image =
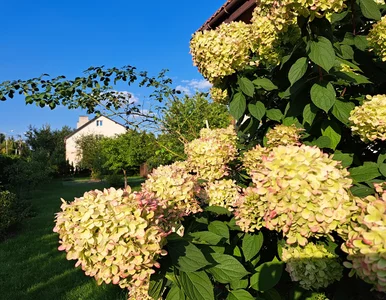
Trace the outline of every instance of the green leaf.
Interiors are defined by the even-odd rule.
[[[266,112],[268,118],[271,120],[280,122],[283,117],[283,113],[278,109],[271,109]]]
[[[377,164],[379,164],[379,165],[385,162],[386,158],[386,153],[382,153],[384,154],[380,154],[377,159]]]
[[[276,289],[271,289],[267,291],[265,291],[263,295],[265,300],[282,300],[282,298],[279,293]]]
[[[332,114],[341,122],[344,124],[348,124],[349,123],[348,119],[350,116],[350,112],[354,109],[355,105],[355,104],[351,102],[347,102],[339,100],[336,100],[332,110]]]
[[[331,142],[330,146],[334,151],[341,139],[341,130],[339,126],[338,126],[336,122],[329,120],[327,120],[323,122],[321,130],[322,134],[322,136],[326,136],[329,137]]]
[[[282,275],[284,263],[279,261],[275,258],[273,261],[264,263],[257,268],[256,269],[256,273],[251,276],[250,281],[250,287],[258,291],[267,291],[277,285]]]
[[[381,14],[379,9],[378,6],[374,0],[359,0],[359,4],[362,12],[365,17],[369,19],[377,20],[377,21],[381,19]]]
[[[291,67],[288,74],[288,78],[291,84],[291,86],[297,81],[301,78],[303,77],[307,70],[308,66],[308,59],[305,57],[301,57],[303,58],[299,58]]]
[[[361,184],[357,184],[350,189],[354,196],[361,197],[366,197],[366,196],[374,194],[375,190],[374,189],[369,187],[366,185]]]
[[[365,76],[352,71],[347,72],[345,71],[339,71],[335,73],[337,76],[349,82],[355,83],[358,84],[371,84],[372,82],[368,80],[369,79]]]
[[[382,175],[386,177],[386,164],[384,163],[379,166],[379,170]]]
[[[329,137],[325,136],[321,136],[316,140],[311,143],[314,145],[315,145],[320,148],[330,148],[331,146],[331,141]]]
[[[249,284],[249,280],[247,279],[243,279],[241,280],[237,280],[233,282],[230,283],[230,285],[231,289],[236,290],[241,289],[245,289],[247,288]]]
[[[208,276],[203,270],[199,272],[194,272],[190,273],[180,272],[180,283],[183,290],[185,294],[189,299],[206,300],[214,300],[214,295],[213,286]]]
[[[266,112],[266,110],[265,105],[261,102],[259,101],[255,103],[257,104],[250,104],[248,105],[248,109],[251,115],[256,118],[256,119],[260,121],[264,116]]]
[[[303,114],[303,124],[306,123],[307,123],[310,125],[312,125],[314,120],[315,119],[318,108],[314,105],[311,102],[304,107]]]
[[[255,296],[254,298],[250,293],[245,290],[239,289],[241,290],[232,290],[228,295],[227,300],[255,300]]]
[[[351,46],[343,44],[341,46],[342,57],[345,59],[353,59],[354,57],[354,52]]]
[[[264,237],[262,233],[260,232],[257,234],[252,234],[246,233],[243,238],[242,243],[242,250],[246,261],[249,261],[258,254],[262,246],[264,241]]]
[[[363,182],[368,181],[380,176],[378,164],[377,164],[373,162],[365,162],[363,166],[352,168],[349,170],[351,175],[351,178],[357,182]]]
[[[188,272],[193,272],[210,264],[206,259],[202,252],[193,244],[181,239],[177,239],[168,242],[168,251],[173,262],[181,271]]]
[[[150,296],[155,299],[159,299],[162,293],[167,281],[165,277],[159,274],[151,276],[151,278],[148,292],[149,296]]]
[[[209,231],[214,233],[225,238],[227,240],[229,240],[229,229],[227,225],[223,222],[219,221],[214,221],[209,224],[208,229]]]
[[[230,107],[229,107],[231,115],[237,120],[241,118],[243,115],[245,111],[246,107],[246,100],[244,95],[240,92],[239,92],[235,94],[231,102],[230,103]]]
[[[216,206],[209,206],[205,208],[205,211],[211,212],[216,214],[219,215],[229,215],[232,213],[229,210],[224,207]]]
[[[272,81],[267,78],[258,78],[254,80],[253,79],[253,84],[260,88],[262,88],[267,91],[271,91],[277,89],[278,89],[278,87],[272,83]]]
[[[240,280],[249,273],[244,267],[237,259],[230,255],[217,253],[211,253],[212,257],[218,264],[206,270],[213,275],[216,280],[221,283],[229,283],[233,281]]]
[[[366,36],[358,35],[354,37],[354,44],[359,50],[364,51],[367,49],[368,45],[367,37]],[[373,0],[369,0],[371,1]]]
[[[186,297],[185,296],[184,292],[175,284],[174,284],[168,293],[166,299],[164,300],[185,300]],[[153,299],[157,299],[159,298],[155,298]]]
[[[333,156],[333,159],[339,161],[341,161],[343,167],[350,167],[353,162],[353,154],[351,153],[343,153],[339,151],[336,151]]]
[[[317,41],[311,41],[310,44],[310,50],[309,57],[313,62],[321,67],[326,71],[329,72],[330,69],[334,66],[335,60],[335,52],[331,43],[327,38],[323,37],[319,37]]]
[[[239,86],[242,92],[246,95],[250,97],[253,97],[255,89],[255,87],[251,80],[245,77],[238,77],[238,79],[237,83]]]
[[[195,232],[188,234],[191,236],[195,239],[196,243],[198,241],[204,242],[210,245],[216,245],[220,243],[224,238],[221,236],[209,231],[198,231],[200,232]]]
[[[342,20],[347,16],[348,12],[349,11],[345,11],[341,13],[333,13],[331,17],[331,23],[333,24]]]
[[[319,108],[327,112],[331,109],[335,103],[336,99],[336,95],[335,90],[332,84],[330,82],[326,84],[328,85],[316,83],[312,86],[311,91],[311,99],[314,104]]]

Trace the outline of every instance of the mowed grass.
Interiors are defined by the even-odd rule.
[[[24,221],[14,236],[0,243],[0,300],[107,300],[122,300],[127,299],[126,292],[113,285],[104,285],[98,286],[93,278],[87,277],[80,268],[74,268],[75,261],[67,261],[64,252],[58,251],[58,235],[52,231],[54,226],[54,214],[60,210],[61,198],[68,200],[81,196],[85,191],[104,188],[107,184],[101,183],[92,183],[85,181],[75,181],[67,182],[55,181],[34,192],[32,201],[36,216]],[[138,189],[143,180],[137,176],[129,179],[130,187]]]

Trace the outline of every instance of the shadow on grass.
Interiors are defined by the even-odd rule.
[[[85,191],[107,187],[105,183],[82,183],[72,186],[64,185],[59,181],[54,181],[44,188],[34,192],[32,196],[32,202],[37,213],[36,216],[23,222],[17,235],[0,243],[0,298],[6,300],[37,300],[63,300],[114,300],[127,299],[126,292],[117,286],[109,285],[97,286],[96,281],[92,278],[85,276],[82,270],[74,267],[75,261],[67,261],[64,253],[57,250],[59,244],[57,234],[52,232],[54,225],[54,216],[60,209],[60,197],[70,201],[75,197],[82,196]],[[133,188],[137,188],[143,179],[134,177],[130,184]]]

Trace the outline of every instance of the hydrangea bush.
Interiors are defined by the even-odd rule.
[[[194,63],[205,78],[215,85],[211,94],[215,101],[227,103],[236,125],[225,129],[203,129],[199,138],[185,145],[186,161],[154,169],[138,193],[120,190],[92,191],[70,203],[64,203],[57,216],[55,230],[59,233],[60,250],[66,250],[68,259],[75,259],[87,274],[96,278],[99,282],[114,283],[128,289],[130,299],[342,299],[384,299],[386,290],[386,187],[386,169],[385,112],[386,78],[384,27],[386,6],[383,2],[371,0],[346,1],[336,0],[308,1],[285,1],[259,0],[250,23],[234,22],[220,25],[217,29],[196,33],[191,40],[191,51]]]

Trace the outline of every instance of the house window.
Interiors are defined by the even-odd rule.
[[[97,120],[96,122],[97,126],[102,126],[103,125],[103,121],[101,120]]]

